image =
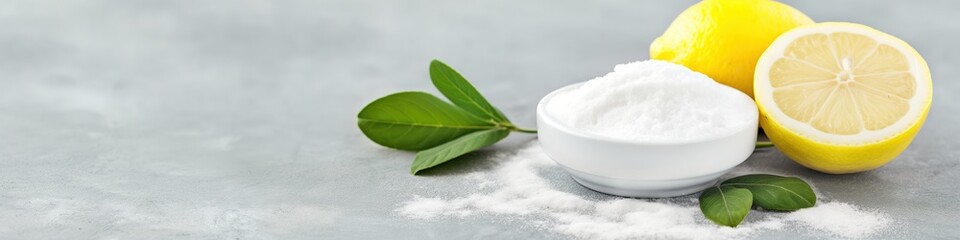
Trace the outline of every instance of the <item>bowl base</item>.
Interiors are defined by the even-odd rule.
[[[729,169],[716,173],[697,177],[674,180],[651,180],[645,181],[618,179],[599,176],[565,168],[575,181],[587,188],[599,192],[612,195],[637,198],[655,198],[674,197],[686,195],[701,191],[712,186],[717,182],[719,177],[729,171]]]

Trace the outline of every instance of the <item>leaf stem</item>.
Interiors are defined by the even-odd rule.
[[[755,148],[764,148],[773,147],[774,145],[772,142],[768,141],[758,141],[755,146]]]
[[[508,128],[513,131],[527,133],[531,133],[536,134],[537,132],[537,130],[533,129],[527,129],[521,128],[514,126],[510,127],[512,128]]]
[[[492,122],[495,124],[499,127],[507,129],[512,131],[519,132],[536,134],[538,130],[534,129],[527,129],[518,127],[509,122]]]

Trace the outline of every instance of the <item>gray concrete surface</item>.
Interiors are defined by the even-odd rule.
[[[429,0],[389,1],[351,0],[319,1],[215,0],[211,1],[0,0],[0,239],[555,239],[566,238],[526,223],[505,221],[493,215],[460,219],[412,220],[394,215],[393,208],[413,195],[452,195],[470,188],[459,176],[483,169],[483,160],[496,152],[509,151],[533,137],[517,135],[500,144],[433,171],[427,176],[411,176],[407,172],[413,153],[384,149],[365,139],[355,126],[355,115],[364,104],[386,94],[404,90],[432,90],[426,72],[429,59],[441,58],[465,74],[491,101],[521,126],[533,126],[536,100],[553,89],[608,72],[614,64],[647,58],[647,45],[664,30],[674,16],[694,1],[451,1]],[[910,42],[929,62],[935,85],[933,106],[926,124],[912,145],[895,161],[880,169],[860,174],[836,176],[817,173],[794,164],[775,151],[757,152],[745,165],[804,176],[827,197],[885,211],[894,218],[897,227],[878,238],[924,239],[960,237],[960,166],[959,70],[960,2],[956,1],[787,1],[818,21],[852,21],[870,25]],[[780,239],[826,237],[814,232],[786,230],[761,233],[755,237]],[[553,170],[548,177],[559,184],[572,184],[572,180]],[[584,188],[570,187],[575,194],[598,195]]]

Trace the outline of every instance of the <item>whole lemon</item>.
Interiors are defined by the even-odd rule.
[[[704,74],[723,84],[733,87],[753,97],[753,76],[757,61],[766,48],[781,34],[798,26],[815,23],[810,18],[794,8],[778,2],[765,0],[705,0],[688,8],[679,15],[662,35],[653,41],[650,47],[650,58],[677,63]]]

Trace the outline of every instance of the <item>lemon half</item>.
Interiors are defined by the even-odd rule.
[[[761,56],[756,67],[754,89],[757,103],[762,115],[760,123],[770,139],[788,157],[804,166],[827,173],[850,173],[874,169],[891,161],[908,146],[924,122],[932,101],[932,82],[927,64],[917,51],[900,39],[863,25],[850,23],[819,23],[794,29],[779,36]]]

